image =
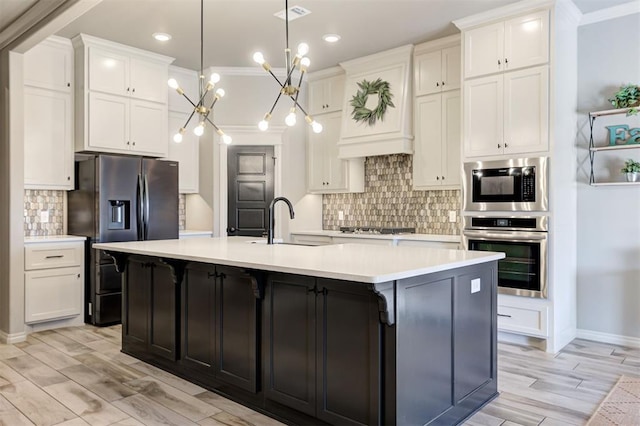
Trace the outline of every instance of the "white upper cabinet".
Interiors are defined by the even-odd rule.
[[[465,157],[472,157],[547,151],[549,146],[549,97],[548,65],[501,74],[467,80],[464,87],[464,147]]]
[[[50,37],[26,52],[24,58],[24,187],[31,189],[53,189],[66,190],[73,189],[74,182],[73,133],[73,74],[72,70],[73,58],[73,50],[70,40],[58,37]]]
[[[338,111],[342,110],[342,105],[344,93],[345,75],[340,75],[309,82],[309,114],[319,114]]]
[[[453,189],[460,186],[461,161],[460,152],[461,148],[460,131],[460,90],[455,90],[444,93],[418,97],[415,104],[416,138],[414,142],[413,173],[413,183],[414,189],[422,190],[427,189]]]
[[[51,90],[66,92],[71,92],[73,79],[73,51],[70,40],[53,36],[46,39],[28,51],[24,55],[24,84]]]
[[[199,165],[198,161],[199,147],[199,137],[195,135],[191,130],[184,133],[182,142],[177,143],[172,140],[173,136],[180,127],[183,126],[189,115],[188,113],[169,111],[169,130],[168,134],[169,146],[169,152],[168,159],[179,162],[179,193],[199,193]]]
[[[98,47],[89,47],[89,91],[100,91],[112,94],[163,103],[167,103],[167,89],[168,71],[167,64],[150,61],[146,58],[140,59],[115,51]]]
[[[81,151],[134,154],[156,157],[166,157],[168,153],[167,124],[168,119],[167,94],[168,66],[174,59],[160,55],[81,34],[72,40],[76,48],[75,67],[77,77],[76,106],[76,151]]]
[[[460,45],[451,47],[426,53],[416,54],[414,58],[415,80],[415,95],[417,96],[457,89],[460,89],[461,55]]]
[[[540,11],[504,21],[464,31],[464,57],[464,79],[505,71],[513,70],[549,62],[549,11]]]

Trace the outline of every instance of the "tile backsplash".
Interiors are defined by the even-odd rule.
[[[178,212],[179,214],[179,230],[181,231],[186,229],[186,199],[185,194],[179,194]]]
[[[396,154],[384,156],[367,157],[365,161],[365,193],[327,194],[323,195],[323,230],[338,230],[340,226],[408,227],[416,227],[416,233],[460,235],[460,220],[461,190],[412,191],[412,156],[407,154]],[[448,222],[449,210],[456,210],[457,222]],[[339,210],[344,212],[344,220],[339,220]]]
[[[64,191],[54,190],[30,190],[28,189],[24,191],[24,236],[50,236],[63,234],[64,215],[63,211],[64,199]],[[41,212],[48,211],[49,219],[46,223],[41,223]]]

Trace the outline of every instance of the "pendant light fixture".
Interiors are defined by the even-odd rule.
[[[229,145],[232,141],[232,138],[224,133],[211,119],[210,115],[217,101],[225,95],[225,91],[220,87],[214,92],[212,104],[208,108],[205,103],[207,95],[214,89],[215,85],[220,79],[220,75],[216,73],[212,73],[206,83],[205,79],[203,65],[203,20],[204,0],[200,0],[200,51],[199,90],[197,103],[192,101],[185,93],[174,78],[168,80],[169,87],[176,90],[178,94],[182,96],[193,106],[193,110],[185,123],[173,137],[174,142],[178,143],[182,142],[183,135],[191,119],[197,114],[199,117],[199,123],[193,130],[195,135],[200,136],[204,133],[204,127],[207,122],[211,124],[221,138],[222,142]]]
[[[270,110],[258,124],[260,130],[265,131],[268,129],[271,116],[278,102],[283,95],[289,97],[292,101],[293,105],[285,119],[285,123],[289,126],[294,126],[296,123],[296,109],[298,109],[305,115],[305,120],[312,128],[315,133],[321,133],[323,126],[311,117],[298,102],[298,99],[303,78],[310,64],[309,58],[305,57],[309,50],[309,46],[305,43],[299,43],[297,52],[292,59],[291,51],[289,47],[289,31],[288,27],[289,19],[289,15],[288,0],[285,0],[285,48],[286,76],[284,82],[280,81],[273,72],[269,63],[265,61],[263,54],[259,52],[254,53],[253,57],[254,61],[261,65],[276,81],[281,88]],[[292,82],[292,75],[296,68],[300,71],[300,75],[296,86]]]

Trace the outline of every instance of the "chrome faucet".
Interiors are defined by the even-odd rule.
[[[287,198],[283,197],[277,197],[272,200],[269,206],[268,215],[268,223],[267,244],[273,244],[274,233],[275,223],[274,225],[275,220],[274,215],[274,205],[279,201],[284,201],[288,206],[291,219],[294,219],[295,214],[294,213],[293,207],[291,203]]]

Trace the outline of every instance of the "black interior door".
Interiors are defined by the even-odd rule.
[[[242,236],[262,236],[267,232],[268,206],[274,196],[274,150],[272,146],[229,146],[228,151],[228,219],[227,234]]]

